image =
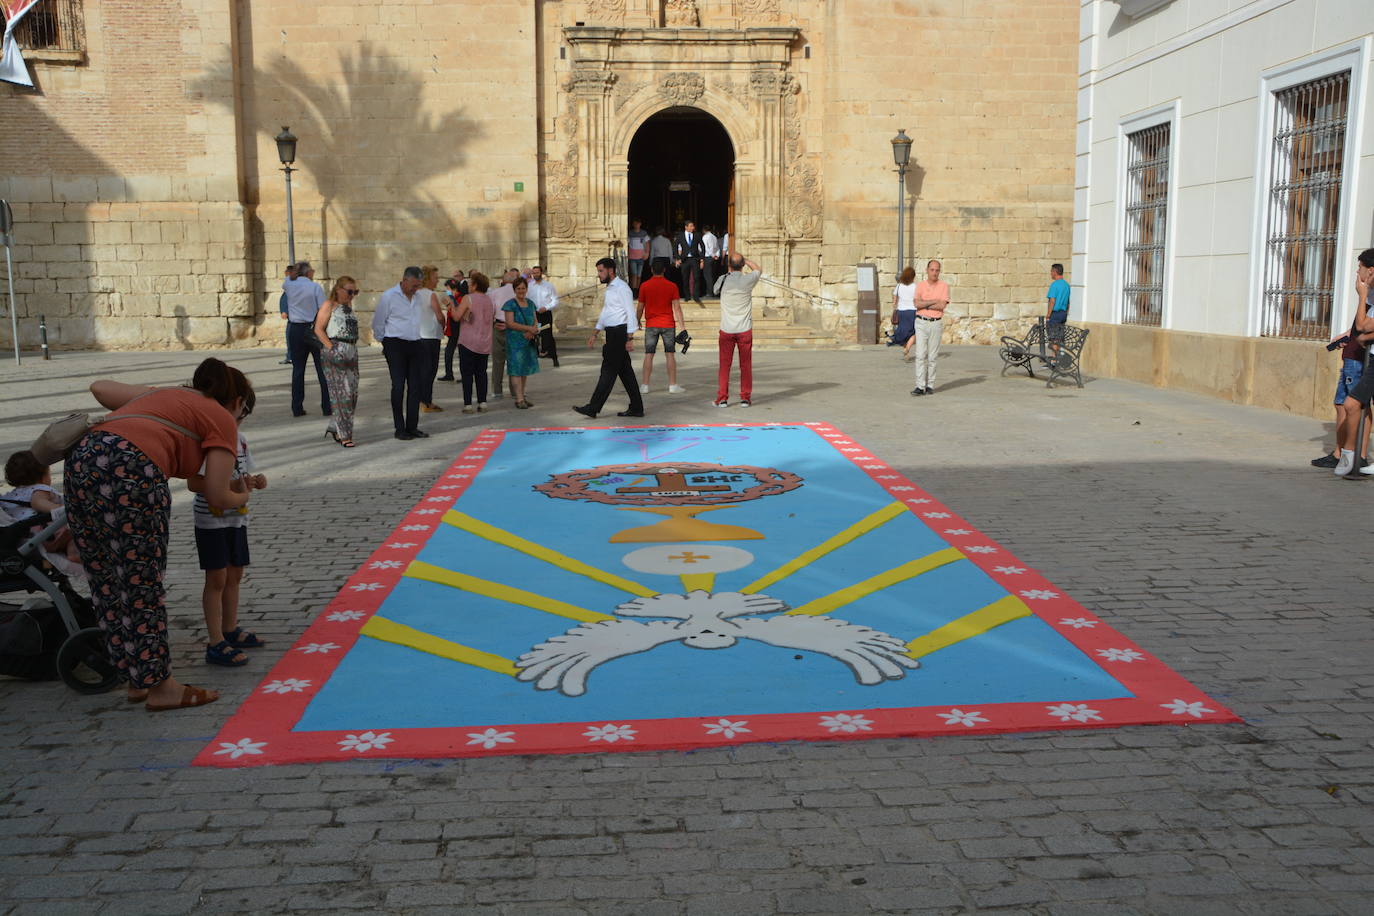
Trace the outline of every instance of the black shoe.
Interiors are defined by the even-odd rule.
[[[695,304],[702,305],[703,305],[702,299],[698,298],[694,299]]]
[[[421,439],[430,437],[430,434],[419,429],[407,430],[407,433],[412,438],[417,438]]]
[[[333,414],[332,410],[323,410],[321,415],[328,417],[332,416]]]
[[[294,410],[292,412],[293,417],[301,417],[306,416],[306,412],[303,410],[298,411]]]
[[[922,388],[918,387],[911,391],[911,395],[916,396],[922,396],[927,392]]]
[[[445,375],[437,378],[438,381],[455,381],[455,377],[451,375]]]
[[[394,438],[404,441],[408,441],[416,438],[411,434],[404,431],[396,431],[394,434]]]
[[[645,415],[643,411],[626,410],[617,413],[617,416],[622,417],[644,417]]]
[[[572,409],[576,412],[588,418],[593,419],[597,418],[597,413],[593,411],[587,406],[573,406]]]
[[[924,391],[924,395],[933,395],[936,391],[931,387],[926,387]]]
[[[1340,463],[1336,455],[1328,454],[1310,462],[1312,467],[1327,469],[1334,469]]]
[[[559,368],[560,364],[557,358],[553,358],[553,367],[555,368]]]

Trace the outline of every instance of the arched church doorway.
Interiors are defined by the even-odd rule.
[[[645,229],[651,233],[661,224],[672,237],[687,219],[695,220],[700,232],[710,225],[718,236],[733,230],[734,147],[722,124],[706,112],[691,107],[672,107],[654,114],[638,129],[629,147],[627,192],[629,212],[625,219],[641,218]]]

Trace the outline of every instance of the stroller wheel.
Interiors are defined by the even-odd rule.
[[[56,664],[58,673],[64,683],[81,694],[94,694],[106,692],[114,687],[118,681],[118,673],[108,658],[104,633],[97,626],[81,630],[64,641],[57,654]]]

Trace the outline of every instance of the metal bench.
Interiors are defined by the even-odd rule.
[[[1034,378],[1036,365],[1049,372],[1047,387],[1051,387],[1058,378],[1073,378],[1079,388],[1083,387],[1080,359],[1082,350],[1089,333],[1087,329],[1065,324],[1047,326],[1044,318],[1040,317],[1024,338],[1002,336],[999,354],[1003,362],[1002,375],[1010,368],[1024,368]],[[1058,343],[1059,347],[1057,355],[1053,350],[1052,343]],[[1056,328],[1052,333],[1047,332],[1047,327]]]

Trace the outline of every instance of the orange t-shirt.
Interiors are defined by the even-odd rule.
[[[99,427],[121,435],[145,453],[168,478],[187,478],[200,472],[206,451],[213,448],[222,448],[235,455],[237,444],[237,424],[228,411],[216,401],[191,388],[165,388],[139,397],[112,412]],[[164,418],[201,436],[199,442],[159,422],[135,417],[121,419],[120,414],[144,414]]]
[[[916,300],[942,300],[948,303],[949,299],[949,285],[943,280],[939,280],[932,284],[927,280],[922,279],[917,285],[915,296]],[[926,317],[942,317],[943,311],[926,308],[920,308],[916,314]]]

